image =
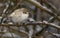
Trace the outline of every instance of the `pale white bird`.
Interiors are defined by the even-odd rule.
[[[25,20],[28,19],[29,15],[29,13],[27,9],[25,8],[22,8],[18,9],[13,12],[11,12],[13,13],[9,15],[9,18],[12,22],[16,24],[16,23],[20,24],[21,23]]]
[[[32,22],[35,21],[31,18],[29,18],[29,10],[28,10],[25,8],[22,8],[18,9],[13,12],[11,12],[13,13],[9,15],[9,19],[16,24],[19,24],[25,22],[23,21],[30,19],[28,20]],[[29,30],[28,37],[31,38],[32,38],[33,32],[33,27],[32,26],[28,26],[27,29]],[[24,29],[22,28],[24,30],[19,30],[26,33]],[[21,29],[20,27],[19,29]]]

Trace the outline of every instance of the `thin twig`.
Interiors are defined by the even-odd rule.
[[[58,12],[57,8],[46,0],[43,0],[44,4],[45,4],[51,7],[54,11]]]

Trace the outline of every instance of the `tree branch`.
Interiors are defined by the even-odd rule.
[[[59,21],[60,21],[60,19],[57,15],[52,12],[54,11],[52,11],[47,8],[43,6],[39,3],[37,1],[29,0],[25,0],[28,2],[36,6],[42,10],[46,11],[46,13],[47,13],[54,17]]]
[[[50,23],[46,21],[41,22],[41,21],[37,22],[29,22],[25,23],[26,27],[28,25],[41,25],[41,24],[50,26],[54,27],[58,29],[60,29],[60,26],[56,25],[57,24]],[[10,26],[19,26],[19,27],[23,25],[19,25],[9,24],[0,24],[0,26],[7,26],[5,27]]]

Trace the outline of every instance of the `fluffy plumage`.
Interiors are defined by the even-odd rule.
[[[13,13],[9,15],[10,20],[15,23],[20,23],[27,19],[28,19],[29,15],[29,13],[27,9],[25,8],[21,8],[19,9],[18,9],[13,12],[11,12]]]

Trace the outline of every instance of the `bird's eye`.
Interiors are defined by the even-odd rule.
[[[26,14],[26,12],[22,12],[25,14]]]

